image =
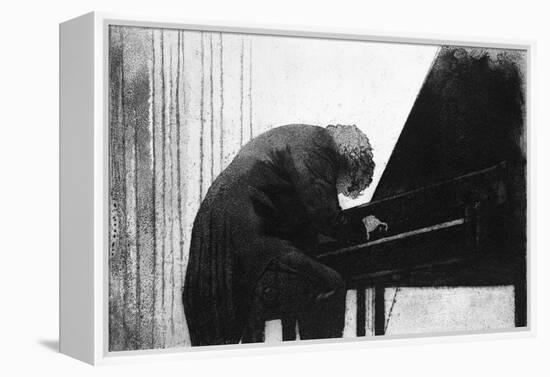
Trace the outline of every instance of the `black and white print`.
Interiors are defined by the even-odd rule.
[[[122,26],[109,26],[109,351],[310,340],[509,329],[528,326],[526,268],[526,52],[521,50],[406,44]]]

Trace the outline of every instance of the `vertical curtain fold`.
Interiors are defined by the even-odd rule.
[[[111,26],[109,32],[109,181],[110,204],[109,237],[109,347],[111,351],[173,347],[190,345],[181,298],[185,274],[192,223],[201,201],[214,179],[252,135],[252,39],[245,35],[118,26]]]

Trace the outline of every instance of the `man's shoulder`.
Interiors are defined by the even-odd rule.
[[[309,144],[311,142],[321,143],[330,142],[331,138],[329,132],[323,127],[315,125],[303,124],[288,124],[282,126],[276,127],[268,131],[264,134],[266,138],[272,140],[277,139],[281,140],[282,139],[286,142],[292,144],[296,143],[299,144],[305,143]]]
[[[278,132],[309,133],[323,133],[327,131],[324,127],[316,125],[296,123],[288,124],[275,127],[267,132],[272,132],[276,133]]]
[[[317,154],[323,151],[331,151],[335,150],[334,142],[329,132],[323,127],[305,124],[289,124],[273,128],[259,135],[249,142],[239,153],[239,157],[245,159],[260,159],[260,160],[272,158],[276,154],[285,153],[300,154],[313,152]]]

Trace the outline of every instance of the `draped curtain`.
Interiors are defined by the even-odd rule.
[[[265,130],[254,130],[252,104],[252,37],[238,34],[111,26],[109,32],[109,188],[110,192],[109,321],[109,347],[111,351],[172,347],[190,345],[181,296],[186,268],[192,223],[201,201],[212,182],[243,145],[256,134]]]

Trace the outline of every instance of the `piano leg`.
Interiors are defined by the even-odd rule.
[[[514,286],[515,322],[516,327],[527,327],[527,290],[526,271],[525,266],[522,266],[517,273],[519,277],[516,280]]]
[[[292,341],[296,340],[297,336],[296,332],[297,328],[296,327],[297,321],[295,317],[284,317],[282,320],[282,340],[285,341]]]
[[[357,328],[356,329],[356,333],[357,337],[361,337],[366,335],[366,288],[361,286],[357,288],[357,309],[356,324]]]
[[[265,320],[258,318],[260,319],[251,320],[245,328],[241,339],[241,343],[245,344],[246,343],[261,343],[265,341]]]
[[[375,315],[374,322],[374,331],[375,335],[385,335],[385,288],[382,286],[375,286],[374,289],[375,293],[374,304]]]

